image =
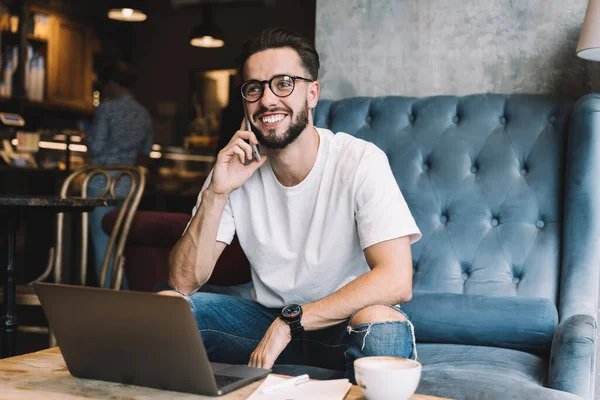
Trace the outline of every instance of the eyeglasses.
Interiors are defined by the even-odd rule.
[[[264,92],[264,86],[267,82],[271,90],[277,97],[286,97],[292,94],[295,87],[295,80],[301,80],[309,82],[313,82],[314,80],[297,76],[285,75],[277,75],[268,80],[249,80],[243,83],[241,87],[241,93],[243,98],[250,103],[258,101],[262,96]]]

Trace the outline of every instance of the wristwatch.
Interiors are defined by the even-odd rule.
[[[306,333],[304,328],[301,323],[302,311],[302,307],[297,304],[292,304],[284,307],[281,312],[280,317],[283,321],[287,323],[290,328],[292,339],[301,339],[304,355],[306,356],[307,352],[307,348]]]
[[[290,327],[292,338],[304,338],[304,329],[301,322],[302,312],[302,307],[297,304],[292,304],[284,307],[281,312],[280,317],[283,321],[287,323]]]

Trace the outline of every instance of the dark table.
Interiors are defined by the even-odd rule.
[[[7,278],[4,288],[4,314],[2,324],[0,324],[0,339],[2,343],[0,350],[0,358],[10,357],[15,354],[16,344],[15,336],[18,325],[18,321],[14,311],[16,288],[15,278],[14,259],[16,244],[16,234],[22,217],[28,210],[37,209],[55,213],[66,212],[74,213],[89,212],[96,207],[115,206],[119,204],[118,199],[72,197],[63,199],[57,196],[0,196],[0,218],[8,235],[7,268]]]

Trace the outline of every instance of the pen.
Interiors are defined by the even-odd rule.
[[[262,389],[262,393],[270,393],[278,391],[284,389],[292,387],[308,382],[310,378],[307,374],[303,374],[294,378],[288,379],[285,381],[274,385],[268,386]]]

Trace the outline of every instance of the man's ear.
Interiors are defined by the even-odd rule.
[[[308,107],[311,108],[315,108],[318,102],[320,94],[320,84],[317,80],[313,82],[309,83],[308,98],[307,97]]]

